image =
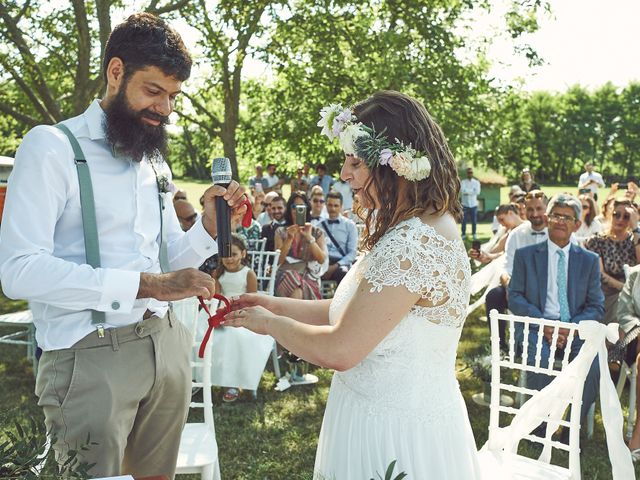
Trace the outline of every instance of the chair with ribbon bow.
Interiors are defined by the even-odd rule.
[[[192,369],[199,372],[194,377],[202,380],[192,382],[192,389],[202,389],[202,402],[191,402],[190,409],[203,409],[202,417],[204,421],[196,423],[187,423],[184,428],[181,437],[177,463],[176,474],[184,474],[199,473],[202,480],[220,480],[220,474],[217,443],[216,439],[213,412],[211,373],[212,357],[210,340],[208,336],[202,345],[198,343],[193,345],[199,348],[202,355],[196,357],[191,363]]]
[[[631,456],[621,436],[623,420],[622,413],[614,385],[607,374],[607,353],[605,340],[618,338],[617,324],[604,325],[595,321],[582,321],[578,324],[504,314],[492,309],[490,313],[492,370],[489,433],[488,440],[479,452],[479,456],[483,477],[487,479],[512,479],[577,480],[581,479],[579,437],[581,408],[584,382],[594,359],[597,355],[601,373],[599,391],[602,408],[602,414],[614,479],[635,479]],[[534,365],[528,365],[526,355],[516,358],[515,341],[511,337],[507,354],[501,358],[498,321],[508,322],[512,328],[517,321],[524,325],[524,352],[528,350],[528,335],[530,330],[537,327],[541,331],[546,327],[552,327],[549,344],[552,359],[561,351],[562,343],[566,342],[559,362],[560,370],[552,360],[546,366],[541,363],[542,335],[538,336]],[[513,371],[543,374],[555,377],[546,387],[539,391],[512,384]],[[532,459],[518,454],[518,445],[522,439],[542,444],[543,449],[538,459]],[[504,392],[532,397],[520,407],[500,405],[500,396]],[[552,449],[568,451],[568,466],[551,465]],[[569,429],[569,440],[568,445],[554,439],[552,435],[561,426]],[[575,358],[569,362],[570,346],[578,334],[584,342]],[[546,433],[541,437],[530,434],[542,423],[547,423]],[[565,420],[564,414],[570,408],[570,420]],[[504,426],[504,419],[511,417],[511,422]]]

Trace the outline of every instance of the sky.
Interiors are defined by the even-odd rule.
[[[512,43],[499,35],[487,53],[493,64],[490,74],[507,83],[522,82],[522,88],[529,91],[538,90],[562,91],[577,83],[590,88],[595,88],[609,81],[618,86],[625,86],[632,80],[640,81],[640,0],[550,0],[552,14],[540,14],[539,19],[540,30],[523,37],[546,62],[542,67],[528,68],[526,60],[513,54]],[[495,0],[494,11],[479,23],[478,31],[500,33],[500,28],[507,1]]]

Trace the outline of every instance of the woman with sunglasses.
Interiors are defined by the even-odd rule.
[[[602,289],[605,296],[605,317],[603,321],[607,324],[617,320],[615,314],[618,296],[623,287],[625,279],[623,267],[625,263],[632,267],[640,262],[640,235],[634,231],[637,227],[639,218],[637,206],[630,201],[626,200],[615,200],[613,204],[612,219],[610,225],[602,232],[589,237],[585,242],[586,248],[600,255]]]
[[[601,232],[604,228],[602,224],[597,218],[596,205],[595,201],[590,194],[583,194],[578,197],[581,202],[582,208],[582,215],[580,228],[574,234],[577,240],[582,244],[589,237]]]

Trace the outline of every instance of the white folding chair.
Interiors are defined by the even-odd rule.
[[[30,310],[22,311],[0,315],[0,326],[18,328],[14,332],[0,336],[0,344],[26,345],[27,349],[27,358],[32,362],[34,376],[37,371],[37,360],[35,354],[37,346],[35,338],[35,328],[33,324],[33,316]]]
[[[251,239],[247,240],[247,246],[249,251],[261,251],[259,252],[265,251],[266,242],[267,238],[263,238],[259,239]]]
[[[202,480],[220,480],[220,474],[217,443],[216,439],[213,412],[211,376],[211,342],[209,341],[205,348],[203,360],[195,356],[196,360],[191,362],[192,369],[200,370],[201,382],[192,381],[192,389],[202,389],[203,402],[191,402],[190,408],[198,408],[203,410],[204,422],[200,423],[187,423],[184,428],[181,437],[176,470],[176,474],[188,474],[199,473]],[[194,348],[199,348],[199,344],[194,342]]]
[[[523,415],[517,416],[520,411],[528,414],[533,411],[527,407],[531,401],[552,385],[550,385],[539,391],[505,382],[513,378],[514,371],[521,375],[527,372],[541,373],[556,377],[568,366],[572,342],[577,338],[578,324],[504,314],[500,314],[493,309],[490,313],[491,333],[492,374],[489,431],[489,439],[480,452],[480,461],[484,478],[492,478],[493,473],[502,472],[497,478],[556,480],[554,479],[580,480],[579,432],[583,387],[588,369],[584,372],[584,378],[572,378],[568,397],[555,399],[560,409],[555,412],[535,413],[526,419],[531,429],[513,431],[515,420],[518,419],[520,428]],[[541,367],[542,334],[538,336],[534,366],[527,364],[529,341],[529,333],[533,325],[537,326],[541,333],[545,325],[555,328],[551,341],[549,362],[547,367]],[[509,351],[505,357],[501,358],[498,321],[507,321],[513,333],[516,321],[524,324],[524,336],[523,355],[517,359],[514,335],[509,336]],[[516,454],[518,444],[523,439],[542,444],[543,449],[539,459],[533,459]],[[502,392],[531,396],[530,400],[521,406],[517,402],[513,407],[501,405],[500,398]],[[560,361],[560,370],[556,369],[558,365],[554,360],[557,350],[558,328],[568,329],[569,333],[563,355]],[[569,455],[568,468],[550,464],[552,449],[565,450]],[[551,438],[558,426],[569,428],[569,445],[564,444]],[[542,422],[547,422],[545,437],[534,436],[529,433]],[[500,427],[500,414],[511,416],[511,425]],[[564,404],[569,404],[571,413],[569,421],[564,420]],[[511,472],[513,476],[506,476],[504,472]],[[505,437],[510,438],[510,443],[505,441]]]
[[[631,438],[635,424],[637,420],[636,415],[636,404],[637,400],[636,396],[637,380],[637,364],[635,361],[629,366],[623,358],[616,387],[619,399],[621,396],[628,377],[629,381],[629,403],[627,416],[626,437]],[[625,278],[628,278],[630,268],[628,264],[624,264],[623,267]]]
[[[259,294],[261,293],[274,296],[275,290],[275,282],[277,273],[279,266],[278,261],[281,253],[279,249],[273,252],[265,251],[249,251],[248,255],[250,259],[250,265],[252,265],[256,274]],[[279,380],[282,376],[279,363],[276,343],[274,339],[274,343],[271,355],[275,375]]]

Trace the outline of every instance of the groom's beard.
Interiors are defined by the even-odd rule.
[[[139,162],[146,156],[151,159],[158,156],[167,157],[167,135],[165,127],[168,123],[168,117],[157,114],[147,109],[136,111],[131,108],[125,93],[126,85],[123,85],[118,93],[111,103],[105,110],[105,117],[103,125],[107,142],[114,148],[118,155],[128,156],[134,161]],[[143,116],[161,122],[158,126],[146,124],[142,121]]]

